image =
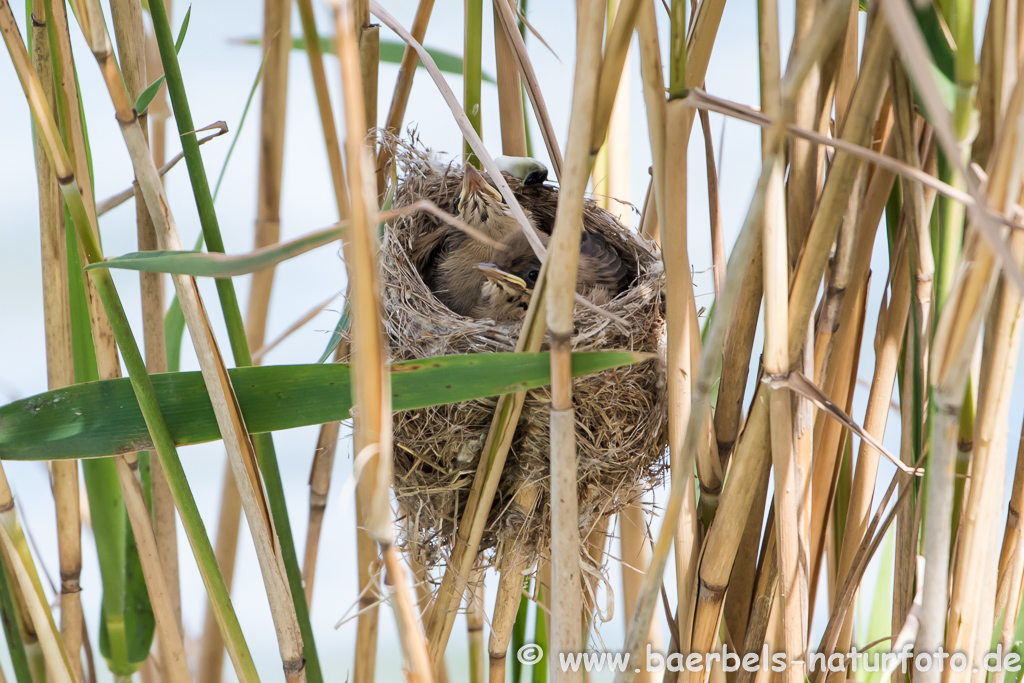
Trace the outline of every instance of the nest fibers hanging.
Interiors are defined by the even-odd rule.
[[[583,538],[607,516],[637,500],[662,477],[665,466],[666,399],[663,361],[652,360],[576,379],[574,383],[578,469],[579,527]],[[426,567],[434,567],[450,553],[459,519],[465,507],[497,401],[493,398],[398,413],[394,417],[394,492],[401,508],[403,545]],[[383,270],[385,321],[392,361],[443,355],[513,351],[522,323],[502,324],[455,315],[435,297],[410,257],[415,242],[443,225],[437,218],[423,212],[394,219],[385,234],[380,257]],[[517,551],[531,560],[544,553],[550,538],[549,477],[549,389],[529,390],[482,539],[481,552],[491,561],[495,552]],[[588,200],[583,211],[586,230],[604,236],[628,267],[633,284],[603,308],[628,322],[628,328],[594,311],[576,306],[573,350],[622,349],[663,354],[662,269],[650,246],[623,228],[612,214]],[[449,211],[460,193],[462,169],[439,164],[429,153],[417,147],[395,143],[400,180],[393,203],[397,208],[425,198]],[[506,176],[519,201],[527,208],[542,231],[551,233],[559,191],[547,185],[524,185]]]

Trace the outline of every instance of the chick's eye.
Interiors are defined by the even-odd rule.
[[[530,283],[535,283],[539,275],[539,270],[535,269],[531,269],[527,274],[527,278]]]

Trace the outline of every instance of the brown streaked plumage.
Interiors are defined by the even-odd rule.
[[[539,274],[541,264],[521,229],[502,239],[503,250],[492,250],[493,262],[477,264],[477,268],[486,279],[481,285],[479,299],[473,311],[475,317],[492,319],[502,322],[519,320],[523,318]],[[581,239],[576,291],[596,305],[604,305],[616,297],[628,284],[628,271],[618,254],[599,235],[583,232]],[[539,232],[540,240],[547,246],[550,239],[548,235]]]
[[[474,265],[492,258],[493,247],[479,242],[454,227],[445,226],[421,239],[415,250],[433,254],[433,267],[424,268],[425,281],[442,303],[454,312],[463,315],[471,315],[477,302],[485,276]],[[500,195],[473,166],[467,165],[464,171],[463,183],[457,208],[459,218],[497,242],[514,232],[521,232],[519,224],[509,213]]]

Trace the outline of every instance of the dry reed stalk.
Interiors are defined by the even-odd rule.
[[[847,26],[835,79],[835,86],[834,103],[836,115],[835,120],[841,123],[845,118],[853,93],[857,77],[858,63],[859,5],[856,6],[850,3],[848,15]]]
[[[547,111],[547,108],[521,34],[519,32],[515,13],[505,0],[493,0],[495,11],[495,18],[499,21],[514,55],[522,81],[540,127],[554,175],[561,181],[563,164],[562,151],[559,145]]]
[[[899,359],[905,335],[910,304],[910,280],[906,255],[900,257],[894,272],[889,303],[880,313],[876,327],[874,371],[863,426],[866,431],[879,441],[883,438],[890,409],[890,402],[895,382]],[[856,462],[837,574],[838,585],[842,585],[850,575],[853,565],[853,556],[866,538],[876,483],[879,453],[862,439]],[[838,649],[851,645],[853,615],[848,613],[839,637]]]
[[[1011,85],[1017,80],[1017,19],[1018,9],[1016,5],[1005,0],[996,0],[989,5],[978,67],[981,76],[978,83],[977,106],[979,125],[977,135],[971,147],[972,160],[983,167],[987,164],[993,141]]]
[[[812,489],[816,494],[812,499],[812,539],[811,606],[815,603],[816,588],[821,567],[822,553],[827,549],[834,568],[838,563],[833,546],[826,546],[826,532],[839,475],[839,454],[843,444],[838,423],[819,414],[820,438],[816,437],[815,452],[822,450],[825,454],[816,464]],[[869,275],[870,260],[879,223],[890,193],[894,175],[887,170],[875,168],[868,181],[866,190],[860,204],[856,230],[857,240],[853,250],[854,258],[847,282],[858,283],[858,291],[863,295]],[[861,330],[865,313],[863,298],[843,296],[841,303],[840,312],[832,327],[820,330],[816,342],[820,347],[829,344],[837,330],[849,330],[853,325]],[[849,402],[849,395],[835,389],[837,374],[841,371],[849,375],[843,362],[816,369],[816,375],[824,374],[824,385],[834,400]],[[874,125],[873,146],[891,151],[894,143],[890,135],[890,119],[885,108]],[[857,332],[855,346],[859,355],[860,332]],[[850,334],[843,334],[845,344],[851,341]],[[826,354],[818,353],[824,363]],[[848,384],[848,392],[854,388]],[[856,361],[852,372],[856,372]]]
[[[777,513],[776,527],[778,538],[784,641],[788,664],[783,676],[787,683],[799,683],[804,677],[803,654],[806,646],[809,550],[804,530],[810,493],[805,473],[801,472],[795,441],[792,398],[787,389],[771,389],[769,393],[770,415],[771,451],[776,483],[774,500]],[[782,162],[775,154],[766,195],[764,228],[765,340],[764,368],[766,377],[786,376],[789,372],[787,324],[788,314],[788,258],[786,254],[786,225]]]
[[[1007,417],[1020,338],[1020,291],[1002,279],[998,285],[986,324],[971,467],[971,481],[964,508],[957,545],[956,571],[953,576],[946,638],[947,650],[967,653],[973,665],[983,668],[982,658],[989,649],[975,650],[975,631],[982,630],[989,636],[994,612],[994,591],[990,600],[985,599],[985,587],[995,585],[991,578],[997,574],[997,557],[991,551],[991,534],[986,532],[997,524],[1006,460],[1005,439]],[[1024,254],[1024,235],[1011,235],[1011,247],[1018,262]],[[965,681],[968,675],[951,672],[949,681]]]
[[[1019,600],[1014,600],[1014,594],[1019,598],[1022,580],[1024,576],[1024,544],[1022,540],[1024,529],[1020,522],[1020,513],[1024,499],[1024,437],[1019,443],[1013,483],[1009,502],[999,558],[995,610],[996,614],[1002,614],[1005,609],[1003,639],[1013,632],[1019,607]]]
[[[1020,454],[1024,447],[1024,440],[1019,444],[1011,499],[1008,505],[1006,522],[999,559],[994,613],[1004,615],[999,642],[1005,651],[1012,646],[1016,622],[1020,612],[1020,600],[1024,575],[1024,543],[1022,539],[1020,519],[1020,503],[1024,489],[1024,457]],[[1002,683],[1006,675],[997,673],[993,678],[995,683]]]
[[[289,62],[291,3],[286,0],[265,0],[264,5],[264,25],[261,46],[266,57],[262,75],[256,224],[253,248],[261,248],[278,242],[280,235],[281,184],[283,172],[284,141],[287,101],[287,79]],[[232,585],[243,501],[238,491],[228,491],[229,487],[239,485],[232,483],[232,461],[230,456],[225,465],[224,484],[216,538],[216,555],[229,591]],[[245,320],[246,338],[250,349],[257,349],[263,345],[275,271],[273,267],[252,274]],[[202,641],[200,659],[202,665],[198,673],[200,683],[220,682],[223,665],[223,643],[216,625],[212,606],[208,605]]]
[[[755,591],[762,572],[759,569],[758,560],[762,537],[763,519],[757,515],[750,515],[746,520],[741,541],[739,547],[723,609],[722,619],[725,631],[732,635],[734,641],[740,641],[741,635],[747,633],[756,595]],[[756,492],[751,509],[763,510],[767,500],[768,492],[766,487]],[[774,536],[774,532],[768,530],[766,536]]]
[[[0,526],[0,549],[4,554],[4,564],[24,600],[25,609],[39,637],[39,645],[46,662],[46,677],[58,683],[73,683],[77,681],[50,611],[38,583],[38,579],[30,560],[26,561],[27,546],[23,553],[18,549],[8,530],[7,524],[3,522]]]
[[[731,318],[738,295],[739,283],[744,281],[746,269],[750,260],[763,209],[766,175],[762,174],[742,229],[734,247],[730,267],[733,277],[726,280],[726,287],[708,331],[705,352],[701,360],[684,447],[689,452],[695,452],[699,440],[697,427],[709,416],[708,404],[711,389],[719,372],[722,346],[727,320]],[[648,632],[660,591],[662,579],[687,489],[693,491],[688,481],[678,477],[673,482],[670,498],[665,508],[662,527],[653,551],[650,569],[644,576],[636,606],[628,626],[623,649],[633,657],[639,656]],[[626,670],[616,674],[616,683],[627,683],[633,679],[635,672]],[[649,49],[649,31],[647,36],[641,35],[641,50]],[[650,13],[642,9],[639,26],[651,25],[644,17]],[[707,586],[703,585],[698,594],[698,604],[704,599]]]
[[[298,0],[298,7],[307,49],[338,213],[340,221],[346,219],[350,212],[348,192],[346,188],[339,141],[326,76],[312,4],[310,0]],[[303,566],[303,580],[307,604],[311,607],[317,555],[323,519],[341,424],[334,422],[321,426],[309,479],[310,490],[309,519]],[[342,340],[335,352],[335,363],[348,356],[347,342]],[[374,616],[362,621],[364,628],[373,624]]]
[[[491,616],[488,649],[489,662],[487,679],[489,683],[504,683],[507,664],[507,655],[513,627],[517,617],[517,612],[523,591],[524,577],[523,573],[527,568],[527,563],[515,552],[502,553],[501,572],[494,609]]]
[[[49,2],[47,6],[47,16],[51,21],[52,47],[57,48],[54,55],[55,77],[59,73],[56,84],[63,92],[63,98],[58,98],[58,103],[65,108],[59,112],[60,120],[65,123],[69,143],[68,151],[73,169],[81,189],[86,212],[98,238],[95,207],[88,165],[88,155],[83,123],[80,113],[80,97],[74,69],[66,9],[63,3]],[[91,328],[100,380],[120,377],[120,367],[113,335],[107,315],[99,299],[95,284],[87,277],[85,281]]]
[[[834,555],[834,544],[828,543],[835,493],[842,466],[843,451],[849,432],[840,422],[830,418],[823,410],[816,415],[814,451],[818,456],[812,466],[811,532],[808,613],[813,615],[822,562],[827,551]],[[866,316],[866,299],[868,279],[855,290],[854,332],[848,329],[840,339],[836,349],[835,363],[831,364],[830,380],[822,390],[848,414],[852,414],[852,405],[856,384],[864,323]],[[829,575],[829,586],[835,586],[834,572]],[[834,567],[838,558],[833,558],[829,566]]]
[[[260,118],[259,168],[257,186],[257,212],[254,243],[256,249],[279,242],[280,233],[281,184],[283,172],[289,55],[291,49],[290,40],[291,3],[286,0],[266,0],[264,4],[264,27],[261,50],[267,55],[262,78]],[[260,348],[265,338],[267,315],[275,269],[269,268],[252,274],[245,328],[250,349]]]
[[[317,28],[311,0],[297,0],[304,38],[306,42],[310,68],[315,91],[319,115],[338,213],[339,220],[345,220],[349,215],[349,199],[346,187],[339,140],[323,61],[323,57],[318,38],[319,34]],[[275,130],[279,132],[283,142],[283,114],[281,120]],[[278,96],[284,96],[286,84],[279,84],[280,89]]]
[[[309,478],[309,514],[303,566],[303,581],[307,603],[311,608],[319,543],[330,484],[330,479],[339,438],[340,423],[335,422],[321,425]]]
[[[466,599],[467,606],[466,621],[469,656],[469,677],[470,683],[485,683],[486,661],[484,643],[484,582],[485,568],[477,567],[468,583]]]
[[[380,42],[379,37],[379,26],[371,22],[371,18],[368,0],[353,0],[359,50],[358,51],[363,91],[364,120],[368,130],[375,128],[377,123],[379,65]]]
[[[490,508],[525,398],[525,392],[499,397],[489,432],[482,451],[479,467],[460,521],[454,547],[441,585],[436,594],[427,628],[432,663],[439,676],[443,668],[443,654],[454,623],[457,606],[463,595],[465,582],[475,561]],[[416,40],[377,3],[371,3],[373,13],[408,44],[414,47],[452,112],[463,133],[507,202],[513,215],[527,231],[527,236],[537,240],[533,248],[544,254],[546,250],[536,237],[517,200],[459,106],[457,100],[430,56]],[[545,300],[546,268],[542,267],[540,276],[524,320],[523,329],[516,346],[517,352],[539,350],[545,330],[542,323]]]
[[[932,435],[932,463],[929,469],[927,517],[925,523],[925,555],[927,563],[923,600],[924,609],[917,641],[919,648],[938,648],[944,641],[948,588],[950,527],[954,457],[959,429],[958,418],[969,373],[969,365],[983,311],[987,309],[1000,270],[1011,275],[1020,271],[1006,270],[1008,263],[1015,263],[1002,246],[993,254],[993,229],[983,215],[974,215],[970,224],[978,230],[971,231],[963,258],[972,267],[961,271],[938,320],[929,363],[929,374],[934,404]],[[985,202],[1007,212],[1017,198],[1020,179],[1021,156],[1024,151],[1016,125],[1000,126],[989,163]],[[904,39],[903,52],[912,73],[921,70],[919,37],[915,26]],[[1007,107],[1007,121],[1016,121],[1024,101],[1024,81],[1018,80]],[[955,155],[955,144],[948,121],[936,122],[936,133],[940,144]],[[899,14],[903,8],[887,6],[895,26],[904,28],[910,19]],[[921,671],[921,678],[927,683],[937,679],[938,671]],[[997,261],[1002,261],[1003,269],[993,269]]]
[[[775,476],[774,498],[782,603],[783,640],[788,664],[783,676],[786,683],[800,683],[805,676],[804,653],[806,648],[809,556],[809,540],[806,533],[809,514],[809,469],[803,469],[798,450],[793,397],[787,389],[771,388],[768,393],[770,416],[771,457]],[[792,215],[787,219],[787,201],[779,126],[767,130],[765,150],[769,156],[764,160],[768,175],[763,224],[763,249],[765,328],[764,371],[766,378],[787,377],[791,367],[789,330],[789,273],[790,257],[787,253],[788,231],[798,229]],[[762,106],[770,114],[781,114],[780,62],[778,28],[778,7],[774,0],[761,0],[760,25],[761,58],[764,64],[762,79]],[[801,92],[818,84],[810,77],[797,92]],[[800,24],[800,3],[798,3],[798,28]],[[795,158],[790,173],[797,167]],[[789,182],[794,183],[795,179],[791,174]]]
[[[398,135],[403,122],[418,62],[416,50],[411,46],[407,45],[404,50],[385,124],[385,130],[392,135]],[[434,0],[419,0],[410,33],[416,41],[422,43],[434,4]],[[384,197],[387,181],[386,170],[393,157],[394,149],[392,145],[381,145],[376,159],[377,183],[378,197]]]
[[[133,87],[140,91],[145,88],[144,77],[143,32],[141,10],[137,3],[115,2],[111,8],[125,68],[122,88]],[[101,379],[118,378],[121,374],[114,337],[104,311],[96,311],[91,314],[99,375]],[[162,602],[158,599],[153,601],[154,617],[161,631],[161,645],[167,655],[168,666],[173,666],[171,655],[175,650],[173,639],[180,639],[180,614],[174,611],[175,604],[170,599]],[[54,2],[49,8],[54,22],[54,41],[64,74],[74,74],[65,7]],[[141,559],[148,564],[143,569],[155,583],[151,589],[154,593],[167,590],[162,571],[151,563],[160,561],[153,536],[137,536]],[[149,516],[149,509],[145,505],[127,509],[132,525],[151,530],[152,521]],[[152,235],[153,229],[149,214],[144,205],[136,207],[140,233]],[[127,467],[137,466],[135,455],[130,453],[115,459],[115,465]],[[65,96],[69,102],[78,100],[74,82],[65,82]],[[94,231],[98,238],[93,204],[87,203]],[[162,308],[155,313],[160,330],[157,334],[162,335]],[[143,139],[141,145],[149,161],[148,143]],[[181,681],[180,670],[175,673],[167,672],[168,676]],[[80,25],[89,26],[88,22],[79,16]],[[78,157],[84,160],[86,156],[83,150]],[[105,47],[109,54],[110,45],[107,39]],[[87,34],[87,38],[95,40],[96,36]],[[169,525],[174,525],[173,511]],[[154,545],[143,548],[151,540]],[[80,8],[79,12],[92,12]],[[98,299],[94,306],[100,307]]]
[[[189,495],[171,437],[156,404],[155,393],[132,335],[110,274],[105,270],[96,270],[89,275],[97,290],[102,295],[104,310],[112,312],[127,366],[132,369],[131,380],[161,458],[167,465],[176,467],[175,479],[178,483],[174,500],[192,522],[188,527],[195,552],[202,557],[201,568],[208,591],[219,593],[225,627],[235,635],[239,633],[238,625],[218,571],[211,567],[212,554],[192,499]],[[47,152],[59,182],[66,204],[70,208],[79,240],[87,263],[95,263],[103,259],[96,235],[96,226],[87,209],[70,160],[38,80],[30,66],[28,57],[9,7],[0,5],[0,28],[37,126],[42,130]],[[78,7],[76,14],[83,31],[91,43],[119,114],[130,108],[119,72],[114,64],[98,6],[94,3],[87,7]],[[161,194],[162,189],[133,113],[123,127],[138,174],[147,192],[155,186]],[[231,640],[232,656],[241,680],[252,680],[255,674],[245,642],[234,636]],[[19,554],[25,544],[19,530],[9,525],[8,531],[14,528]],[[9,490],[4,479],[0,488],[9,498]],[[166,198],[162,197],[162,206],[166,209]],[[8,509],[13,514],[13,504]]]
[[[765,537],[765,545],[759,565],[760,571],[750,613],[750,619],[744,634],[742,649],[743,655],[753,653],[761,655],[769,634],[770,619],[774,611],[778,620],[779,601],[775,599],[777,594],[779,571],[777,544],[777,535],[774,529],[774,507],[769,513],[769,520]],[[744,668],[736,674],[735,683],[752,683],[756,672],[748,671]]]
[[[640,0],[610,0],[608,4],[608,24],[594,113],[594,125],[591,146],[592,154],[605,142],[616,107],[623,111],[621,82],[628,58],[631,41],[640,8]]]
[[[911,179],[935,190],[940,194],[963,204],[982,219],[980,225],[986,225],[983,235],[994,244],[991,231],[997,226],[1005,226],[1015,230],[1024,228],[1022,224],[989,208],[973,194],[955,187],[938,179],[922,170],[908,165],[891,156],[884,155],[868,147],[851,144],[846,140],[827,137],[816,132],[799,128],[786,123],[786,130],[788,134],[808,139],[867,161],[873,165]],[[773,125],[776,121],[749,107],[709,95],[697,88],[692,88],[685,99],[696,108],[720,113],[765,127]],[[1004,255],[1000,257],[1000,265],[1015,280],[1024,278],[1019,268]]]
[[[789,303],[789,360],[799,360],[814,299],[841,216],[846,207],[860,163],[855,157],[837,155],[823,192],[821,201],[794,277]],[[718,614],[743,527],[712,525],[706,540],[700,568],[700,596],[695,617],[691,652],[704,652],[712,646]],[[741,463],[737,455],[721,498],[719,513],[725,519],[746,519],[755,491],[767,481],[766,460],[767,422],[766,405],[760,386],[737,449],[747,450]],[[861,145],[867,143],[882,99],[885,70],[893,46],[887,31],[876,29],[869,34],[864,64],[842,139]],[[795,85],[788,75],[783,88]]]
[[[715,296],[720,296],[726,274],[726,257],[718,185],[718,180],[715,163],[714,150],[711,135],[709,116],[706,110],[700,110],[699,114],[705,146],[707,180],[709,200],[709,216]]]
[[[222,358],[194,280],[186,276],[173,276],[179,301],[193,341],[241,497],[258,555],[277,632],[286,679],[297,682],[305,677],[301,635],[287,582],[278,540],[254,453]],[[157,229],[158,240],[163,249],[182,250],[182,244],[159,176],[125,90],[106,35],[97,28],[102,25],[102,15],[97,3],[92,2],[78,12],[79,22],[88,27],[85,32],[104,78],[130,154],[138,181]],[[89,20],[82,22],[86,12]]]
[[[922,367],[926,368],[931,326],[932,304],[932,287],[935,267],[929,222],[936,194],[934,189],[924,187],[908,178],[901,178],[902,189],[907,212],[907,237],[913,256],[911,260],[915,282],[912,319],[916,326],[915,334],[921,345],[914,355]],[[897,155],[909,165],[920,168],[933,175],[937,174],[937,157],[932,135],[918,132],[924,125],[919,123],[914,113],[909,80],[904,72],[895,62],[891,71],[894,117],[896,122],[894,139]]]
[[[173,606],[161,563],[155,534],[148,520],[148,510],[144,493],[138,477],[137,467],[133,469],[125,458],[116,458],[115,463],[133,533],[138,550],[147,590],[156,620],[156,627],[159,635],[161,680],[170,683],[184,683],[192,680],[189,671],[181,634],[174,616]]]
[[[641,235],[653,242],[660,245],[660,232],[656,204],[653,191],[653,177],[648,183],[648,188],[645,194],[638,231]]]
[[[379,544],[386,570],[385,582],[394,590],[391,600],[399,630],[409,680],[429,683],[433,678],[416,604],[410,597],[397,551],[392,543],[393,527],[389,498],[392,477],[390,381],[380,320],[380,292],[375,224],[376,202],[372,170],[365,139],[367,129],[364,74],[365,60],[361,61],[362,34],[358,33],[368,20],[360,8],[366,6],[343,1],[333,4],[339,60],[341,65],[346,131],[345,148],[352,228],[343,245],[351,283],[352,343],[354,376],[353,403],[357,407],[354,440],[356,456],[364,460],[357,485],[357,509],[362,511],[367,535]],[[360,572],[366,566],[361,560]]]
[[[514,53],[501,25],[499,8],[494,6],[494,37],[500,128],[503,154],[510,156],[526,156],[526,133],[521,84]],[[517,0],[505,0],[514,11],[517,6]]]
[[[370,474],[365,485],[361,482],[358,487],[356,516],[357,556],[360,595],[365,599],[374,577],[378,551],[378,539],[371,528],[376,523],[374,517],[380,516],[379,503],[373,500],[380,497],[379,488],[390,484],[390,476],[384,468],[390,468],[390,421],[387,430],[382,433],[375,421],[381,419],[371,412],[369,426],[361,442],[357,426],[353,442],[357,452],[380,437],[387,446],[385,452],[377,454],[379,472]],[[376,121],[376,99],[377,77],[376,69],[368,73],[370,56],[367,52],[375,38],[379,39],[375,30],[370,34],[368,4],[361,0],[355,0],[351,6],[354,36],[346,36],[355,42],[360,87],[362,91],[356,96],[346,93],[343,106],[346,113],[346,155],[349,165],[350,203],[360,201],[351,195],[362,191],[360,182],[355,181],[362,173],[362,153],[353,153],[354,147],[349,147],[357,129],[348,124],[347,118],[358,108],[362,108],[359,131],[365,136],[367,127]],[[379,607],[374,602],[362,610],[357,621],[356,666],[354,673],[356,683],[374,680],[379,624]],[[363,293],[363,320],[378,320],[377,303],[378,291],[374,288]],[[369,211],[377,208],[375,201],[366,199],[362,202],[364,218],[370,215]],[[336,39],[340,42],[342,35],[341,14],[335,9]],[[375,347],[368,356],[373,368],[384,361],[375,356],[377,351]],[[385,400],[371,394],[378,389],[372,386],[364,396],[379,401]],[[367,293],[374,296],[372,318]],[[348,64],[348,79],[354,78],[352,64]],[[353,175],[352,164],[357,164],[355,179]],[[359,280],[350,272],[350,282]],[[361,104],[350,104],[349,100],[359,101],[361,96]],[[381,404],[381,410],[389,410],[386,404]],[[362,279],[364,286],[373,280]],[[379,345],[381,340],[377,339],[370,342]],[[385,478],[381,481],[376,480],[382,473]],[[348,292],[351,297],[352,289],[349,285]],[[387,387],[385,376],[382,386]],[[369,254],[362,254],[362,258],[368,258]]]
[[[625,618],[628,620],[633,613],[638,600],[641,578],[651,564],[651,544],[648,532],[647,517],[640,503],[634,503],[619,513],[619,527],[621,550],[622,578],[622,597]],[[652,622],[648,632],[645,645],[657,649],[660,645],[659,630],[656,622]],[[637,683],[653,683],[656,679],[656,673],[645,668],[636,676]]]
[[[694,334],[697,324],[686,239],[686,202],[687,156],[685,152],[694,111],[680,101],[665,102],[657,32],[653,7],[642,7],[637,20],[641,54],[641,65],[653,162],[653,190],[663,226],[661,233],[666,276],[666,366],[668,406],[668,440],[671,471],[680,486],[690,477],[697,459],[707,462],[708,449],[683,450],[695,379],[692,369],[699,366],[700,343],[699,330]],[[683,643],[689,638],[687,599],[691,592],[699,551],[699,528],[696,494],[692,486],[684,486],[680,493],[681,518],[673,523],[677,592],[680,601],[678,626]],[[715,462],[699,469],[718,475]],[[704,431],[696,440],[702,446],[708,442]],[[714,494],[714,482],[707,490]]]
[[[150,125],[150,144],[154,161],[158,168],[163,166],[166,160],[166,123],[171,114],[167,96],[167,85],[163,83],[147,109],[147,115]],[[156,81],[164,74],[163,67],[155,35],[151,29],[147,30],[146,41],[146,60],[147,81],[151,83]],[[168,16],[172,16],[173,0],[165,0],[164,4]]]
[[[789,142],[789,172],[786,188],[785,206],[788,241],[788,258],[791,265],[795,265],[811,223],[811,219],[820,186],[819,179],[819,156],[824,150],[803,140],[795,139]],[[822,63],[827,56],[822,55],[811,65],[810,70],[800,87],[795,90],[784,114],[795,126],[818,130],[821,92],[827,90],[828,84],[823,82]],[[790,55],[794,55],[801,50],[806,50],[814,23],[817,2],[813,0],[796,0],[795,9],[794,31]],[[775,50],[778,50],[777,31],[774,35]]]
[[[177,540],[177,523],[173,500],[163,467],[158,456],[150,459],[151,487],[151,516],[160,573],[157,590],[166,590],[170,604],[168,614],[173,615],[179,643],[183,635]],[[116,0],[110,4],[122,69],[129,97],[135,102],[146,87],[148,78],[144,27],[141,4],[132,0]],[[162,273],[140,273],[140,292],[142,303],[143,335],[147,372],[162,373],[168,371],[164,322],[164,282]],[[136,218],[139,252],[159,249],[155,229],[141,194],[141,190],[135,189]],[[164,678],[169,680],[177,675],[168,668],[175,666],[175,661],[163,643],[168,637],[166,625],[161,625],[161,646],[166,648],[160,661]],[[139,123],[148,140],[148,117],[145,113],[139,116]]]
[[[230,470],[230,465],[226,464],[223,476],[218,523],[215,541],[215,554],[227,588],[230,592],[237,556],[237,548],[242,510],[241,499]],[[207,602],[196,676],[198,683],[221,683],[225,648],[220,632],[218,616],[212,602]]]
[[[68,274],[63,205],[59,188],[42,140],[36,136],[35,153],[39,206],[43,283],[44,321],[48,388],[57,389],[74,383],[74,375],[68,292]],[[52,485],[56,508],[60,581],[61,635],[76,679],[81,679],[81,657],[83,614],[80,596],[81,548],[81,530],[78,469],[77,462],[52,463]],[[34,0],[32,7],[32,60],[49,105],[55,107],[53,77],[44,7],[41,0]]]
[[[565,167],[561,176],[557,210],[549,248],[549,262],[558,263],[560,267],[548,270],[548,304],[546,317],[551,347],[550,469],[552,590],[551,594],[552,628],[549,634],[549,650],[554,653],[581,652],[585,642],[578,620],[583,613],[584,600],[581,592],[579,519],[577,493],[575,413],[572,402],[571,357],[577,269],[581,237],[583,200],[590,171],[590,145],[594,127],[593,112],[597,95],[605,7],[603,0],[591,0],[582,6],[578,18],[577,53],[569,131],[565,152]],[[553,656],[548,660],[552,683],[582,681],[582,672],[567,671],[558,666],[558,658]]]

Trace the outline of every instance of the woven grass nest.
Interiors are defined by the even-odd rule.
[[[599,313],[576,306],[574,350],[625,349],[659,354],[658,358],[576,379],[573,390],[577,424],[579,527],[584,539],[599,521],[637,500],[663,477],[667,419],[663,356],[664,330],[661,264],[650,245],[624,228],[612,214],[588,200],[584,212],[586,230],[600,234],[618,251],[634,279],[632,285],[604,308],[628,322],[628,329]],[[464,510],[496,403],[494,398],[397,413],[394,422],[395,493],[402,512],[402,545],[426,568],[436,567],[450,554],[459,518]],[[443,224],[425,211],[393,219],[386,232],[380,255],[383,270],[385,321],[392,361],[443,355],[513,351],[522,323],[503,324],[456,315],[434,296],[410,258],[413,243]],[[549,479],[549,389],[543,388],[528,392],[482,541],[480,562],[494,562],[495,553],[514,550],[530,560],[546,554],[550,536]],[[395,143],[400,182],[393,201],[396,208],[425,198],[450,211],[461,190],[462,169],[440,164],[430,152],[414,144]],[[531,212],[540,230],[551,233],[559,190],[548,185],[525,185],[506,175],[521,204]],[[513,499],[521,488],[538,486],[535,506],[527,510]]]

